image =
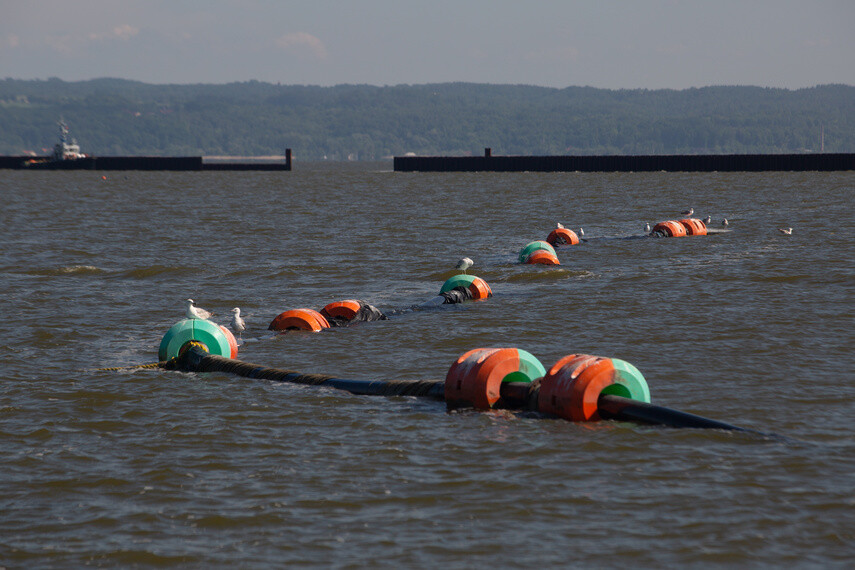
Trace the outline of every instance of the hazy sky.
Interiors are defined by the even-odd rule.
[[[460,81],[502,84],[528,84],[556,87],[583,85],[606,88],[681,88],[715,85],[750,85],[796,88],[832,83],[855,85],[855,0],[582,0],[303,0],[298,2],[265,0],[0,0],[0,78],[80,80],[101,77],[119,77],[153,83],[222,83],[251,80],[297,84],[328,85],[351,83],[386,85]]]

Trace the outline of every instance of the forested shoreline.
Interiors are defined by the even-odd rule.
[[[118,79],[67,82],[54,78],[46,80],[0,80],[0,154],[43,153],[57,141],[59,118],[65,119],[84,152],[95,155],[218,155],[249,156],[282,155],[290,147],[298,160],[377,160],[403,154],[446,155],[481,154],[486,146],[496,154],[542,155],[557,154],[720,154],[826,152],[855,152],[855,86],[830,85],[794,90],[738,86],[705,87],[682,90],[610,90],[588,87],[548,88],[535,86],[458,83],[389,86],[347,85],[328,87],[271,84],[254,81],[228,84],[156,85]]]

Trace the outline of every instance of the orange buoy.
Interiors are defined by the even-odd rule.
[[[683,225],[686,231],[687,235],[694,236],[700,236],[707,235],[707,230],[706,226],[702,220],[695,218],[687,218],[679,221],[680,224]]]
[[[546,240],[550,245],[555,246],[566,244],[571,245],[575,245],[580,243],[579,237],[577,235],[574,231],[564,228],[556,228],[551,231]]]
[[[295,329],[311,331],[316,332],[330,327],[329,323],[323,315],[316,311],[311,309],[292,309],[284,312],[278,315],[269,325],[268,330],[283,331]]]
[[[236,359],[238,352],[238,348],[236,340],[233,334],[229,329],[222,325],[219,325],[219,327],[225,335],[231,350],[230,359]]]
[[[335,318],[339,318],[348,321],[352,320],[360,310],[361,306],[360,302],[357,300],[349,299],[344,301],[329,303],[319,313],[329,321]]]
[[[675,221],[667,221],[663,222],[660,222],[656,224],[650,234],[659,234],[668,237],[679,237],[686,236],[687,232],[685,226],[679,222]]]
[[[559,265],[561,265],[556,255],[548,250],[540,249],[532,252],[527,258],[525,262],[527,264]]]
[[[476,277],[467,287],[472,294],[473,300],[477,300],[489,298],[493,295],[492,291],[488,283],[483,279]]]
[[[647,384],[640,372],[631,364],[623,360],[586,355],[571,354],[561,359],[553,365],[541,380],[540,391],[538,397],[538,408],[540,412],[553,414],[572,421],[587,421],[600,419],[598,412],[598,400],[601,393],[616,395],[649,403],[650,397]]]
[[[449,407],[473,406],[478,409],[491,409],[500,398],[501,382],[529,382],[544,375],[545,371],[543,366],[536,358],[526,351],[514,348],[477,348],[469,351],[460,356],[450,367],[445,380],[445,398]]]

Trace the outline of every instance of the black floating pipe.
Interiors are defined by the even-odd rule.
[[[718,421],[660,406],[614,395],[600,394],[598,401],[598,413],[604,419],[610,419],[622,421],[628,421],[682,428],[700,428],[745,431],[749,430]]]
[[[318,374],[304,374],[293,371],[271,368],[209,354],[202,349],[194,346],[175,359],[160,364],[162,368],[195,372],[226,372],[249,378],[265,379],[277,381],[331,387],[359,395],[400,396],[404,395],[423,397],[444,401],[444,380],[404,381],[358,380],[344,379]],[[604,419],[660,425],[678,428],[703,428],[760,433],[729,424],[676,410],[614,395],[601,394],[598,400],[598,413]],[[500,406],[510,409],[524,409],[536,411],[539,391],[539,380],[531,383],[509,382],[502,383],[500,389]]]
[[[177,358],[162,364],[163,368],[195,372],[226,372],[249,378],[263,379],[300,384],[324,386],[338,389],[360,395],[379,395],[383,396],[406,395],[426,397],[444,401],[444,380],[408,381],[351,380],[318,374],[304,374],[299,372],[265,367],[254,364],[210,354],[198,347],[191,347]]]

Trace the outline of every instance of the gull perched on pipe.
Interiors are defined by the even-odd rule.
[[[471,258],[465,257],[458,261],[455,267],[456,269],[461,270],[466,274],[466,270],[474,264]]]
[[[195,300],[187,298],[186,314],[187,318],[194,319],[209,319],[214,314],[210,312],[195,305]]]

